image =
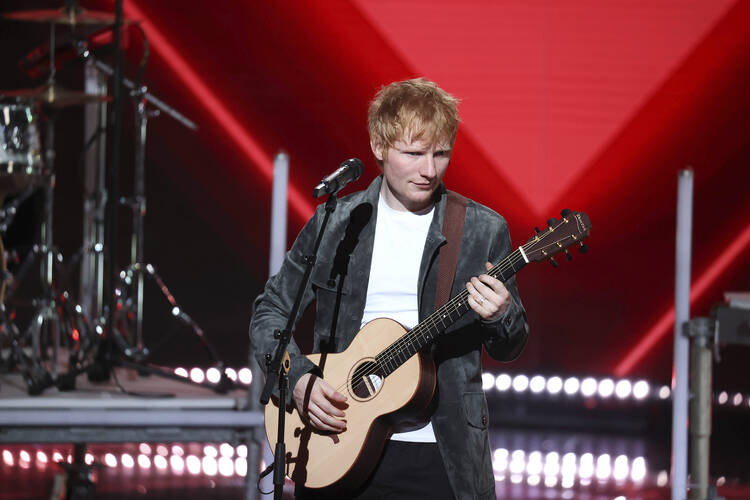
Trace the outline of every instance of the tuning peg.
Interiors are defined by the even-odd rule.
[[[537,234],[541,233],[541,231],[538,227],[534,227],[534,229]]]
[[[551,263],[554,268],[556,268],[560,265],[553,259],[555,258],[551,258],[549,259]]]
[[[570,261],[572,261],[572,256],[567,249],[564,252],[567,260]]]
[[[549,218],[547,222],[548,226],[552,226],[557,222],[555,218]]]
[[[571,214],[571,210],[567,208],[566,208],[561,211],[561,216],[564,218]]]
[[[579,253],[583,254],[587,252],[589,247],[582,242],[580,244]]]

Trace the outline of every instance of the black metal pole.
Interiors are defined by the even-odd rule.
[[[113,103],[108,135],[111,139],[108,172],[108,197],[106,209],[105,244],[105,270],[104,289],[108,305],[105,332],[100,344],[95,367],[89,373],[89,379],[101,381],[109,379],[115,354],[115,344],[113,340],[116,305],[115,289],[118,274],[117,257],[117,211],[119,203],[119,180],[120,148],[122,129],[122,55],[120,47],[120,39],[123,22],[123,0],[115,0],[115,22],[113,39],[114,49],[114,69],[112,81],[112,89]]]

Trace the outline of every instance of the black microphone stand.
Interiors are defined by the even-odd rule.
[[[290,362],[287,350],[302,299],[317,257],[318,250],[330,216],[336,209],[337,201],[336,192],[332,192],[326,202],[325,207],[326,213],[316,240],[312,253],[304,257],[306,267],[305,272],[299,286],[294,304],[288,318],[286,326],[283,330],[274,332],[274,337],[279,339],[274,356],[266,353],[266,360],[267,368],[265,385],[260,400],[261,404],[265,406],[269,401],[274,384],[278,381],[279,395],[279,410],[277,438],[274,454],[274,479],[274,500],[281,500],[282,496],[286,466],[286,454],[284,438],[286,395],[288,388],[288,372],[290,368]]]

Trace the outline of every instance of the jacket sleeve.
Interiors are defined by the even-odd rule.
[[[274,332],[284,330],[305,271],[305,256],[312,253],[322,218],[322,211],[320,207],[299,234],[290,250],[286,255],[279,272],[268,280],[261,295],[255,298],[249,331],[251,351],[262,370],[266,371],[265,355],[274,353],[278,340],[274,338]],[[318,367],[302,355],[296,343],[292,337],[287,350],[290,356],[291,366],[288,374],[289,386],[286,401],[288,405],[292,399],[292,391],[301,376],[309,372],[319,372]],[[309,283],[308,283],[301,302],[297,317],[294,322],[295,325],[315,296]],[[278,387],[273,392],[278,397]]]
[[[529,331],[525,313],[516,284],[515,275],[503,283],[511,295],[511,305],[499,319],[489,322],[481,321],[482,334],[485,349],[492,358],[501,361],[511,361],[519,356],[526,344]],[[501,216],[493,242],[489,258],[491,262],[496,263],[511,253],[511,242],[507,224]]]

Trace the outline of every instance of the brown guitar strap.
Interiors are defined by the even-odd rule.
[[[456,271],[464,226],[467,203],[468,199],[452,191],[447,191],[446,206],[442,231],[447,243],[440,249],[438,267],[438,280],[436,293],[435,310],[448,302]]]

